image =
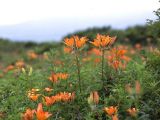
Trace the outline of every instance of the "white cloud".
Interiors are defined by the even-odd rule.
[[[0,0],[0,25],[8,25],[17,24],[25,22],[32,21],[47,19],[54,19],[54,18],[58,19],[63,18],[65,21],[65,18],[77,18],[86,19],[90,20],[99,18],[100,19],[117,19],[124,18],[124,19],[131,16],[135,16],[146,13],[152,13],[152,11],[157,9],[159,6],[158,0]]]

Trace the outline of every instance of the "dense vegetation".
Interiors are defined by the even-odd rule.
[[[48,119],[53,120],[111,120],[156,120],[160,119],[160,70],[160,49],[159,38],[160,34],[159,20],[155,21],[150,21],[150,25],[131,27],[125,30],[114,30],[109,27],[88,29],[89,30],[77,32],[64,38],[63,42],[59,43],[37,43],[29,42],[25,43],[21,42],[11,42],[4,39],[0,39],[0,119],[5,120],[17,120],[21,119],[26,120],[31,120],[35,119],[42,120]],[[160,14],[156,11],[157,16]]]
[[[114,43],[114,47],[112,46],[109,50],[105,50],[104,60],[103,77],[102,79],[101,62],[101,58],[102,54],[100,49],[94,48],[94,46],[88,43],[80,50],[78,55],[80,64],[81,88],[81,93],[79,90],[79,84],[77,76],[77,69],[74,57],[75,57],[75,53],[65,48],[64,45],[57,43],[46,43],[42,44],[28,43],[14,43],[7,41],[1,41],[0,68],[1,68],[0,75],[1,84],[0,85],[0,99],[1,103],[0,108],[0,119],[20,119],[27,108],[36,109],[38,104],[39,103],[43,103],[43,108],[52,114],[49,119],[91,119],[114,119],[115,116],[111,116],[106,112],[104,112],[104,108],[109,109],[110,106],[116,107],[116,111],[114,114],[120,119],[160,119],[159,98],[160,92],[159,88],[160,64],[160,52],[154,45],[144,46],[137,44],[135,46],[127,45],[122,45]],[[71,94],[75,94],[74,99],[67,101],[63,101],[51,104],[52,103],[46,103],[47,100],[46,96],[54,96],[61,92],[68,92]],[[116,48],[121,53],[124,58],[121,58],[123,63],[125,63],[124,69],[121,65],[116,68],[116,66],[109,64],[108,57],[114,55],[114,48]],[[56,82],[55,83],[53,75],[59,73],[67,74],[67,76],[63,81],[63,77]],[[34,93],[35,88],[37,90],[35,95],[39,94],[36,100],[28,95],[30,90]],[[92,99],[92,94],[98,95],[97,101],[94,103],[94,96]],[[139,86],[139,91],[136,92],[135,84]],[[46,92],[44,88],[48,88],[52,92]],[[132,109],[131,113],[126,110]],[[49,76],[51,80],[48,80]],[[101,80],[103,79],[104,83]]]

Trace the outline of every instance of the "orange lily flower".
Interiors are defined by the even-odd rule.
[[[58,73],[56,74],[59,79],[67,79],[69,75],[70,74],[64,73]]]
[[[120,64],[121,63],[117,60],[115,60],[112,64],[113,68],[116,70],[119,68]]]
[[[102,53],[99,49],[95,48],[94,48],[88,52],[94,54],[96,55],[99,56],[103,55],[102,54]]]
[[[129,94],[133,94],[135,92],[137,95],[141,93],[141,86],[139,81],[137,81],[139,80],[135,81],[135,87],[133,88],[129,85],[131,84],[127,84],[126,86],[126,90]]]
[[[109,116],[115,115],[117,112],[117,107],[111,106],[109,107],[105,107],[104,110]]]
[[[137,115],[138,110],[135,108],[129,108],[127,111],[130,115],[134,117],[135,116]]]
[[[64,42],[68,47],[73,48],[74,48],[74,45],[76,48],[80,48],[86,43],[87,39],[86,37],[82,37],[80,38],[77,36],[73,36],[70,38],[66,38],[64,41]]]
[[[65,53],[69,53],[73,50],[72,49],[68,47],[64,47],[64,51]]]
[[[125,55],[127,51],[123,49],[117,49],[115,48],[110,51],[110,55],[107,57],[108,61],[108,64],[114,68],[116,70],[120,68],[125,69],[126,65],[127,62],[130,61],[130,58],[126,56]]]
[[[72,48],[74,44],[74,38],[72,37],[70,38],[66,38],[64,41],[64,42],[67,46]]]
[[[26,111],[22,116],[22,120],[33,120],[34,116],[34,114],[35,110],[31,110],[30,108],[26,110]]]
[[[28,91],[28,98],[29,98],[34,101],[35,101],[39,98],[40,94],[36,94],[37,91],[38,93],[39,89],[30,89],[32,90]]]
[[[102,48],[107,47],[113,44],[116,38],[117,37],[111,37],[107,35],[108,36],[97,34],[96,39],[94,39],[94,41],[90,43],[92,44],[96,47],[101,47]]]
[[[86,43],[87,39],[88,38],[84,37],[79,38],[78,36],[74,36],[74,38],[76,42],[76,47],[79,48],[80,48]]]
[[[28,51],[28,53],[27,54],[30,59],[35,59],[39,56],[33,51]]]
[[[31,100],[35,101],[39,98],[40,94],[30,94],[32,95],[28,95],[28,96]]]
[[[128,62],[132,59],[131,58],[126,56],[122,56],[121,59],[127,62]]]
[[[52,98],[54,97],[45,97],[45,102],[47,106],[49,106],[55,103],[55,99]]]
[[[58,81],[58,78],[56,74],[55,73],[51,73],[53,74],[49,77],[49,80],[55,83]]]
[[[122,50],[114,51],[117,52],[117,56],[121,57],[122,56],[125,54],[126,54],[127,51],[123,49]]]
[[[63,101],[65,102],[73,100],[75,97],[75,93],[74,92],[72,93],[65,92],[61,92],[59,93],[54,96],[52,96],[52,100],[53,98],[56,102]]]
[[[52,95],[52,99],[57,102],[60,102],[62,98],[62,96],[58,94],[57,94],[53,96]]]
[[[69,74],[65,73],[52,73],[52,74],[49,78],[50,81],[57,83],[58,81],[58,79],[63,79],[64,80],[68,78]]]
[[[4,70],[5,73],[14,69],[14,66],[12,65],[8,65],[10,66],[7,66]]]
[[[69,101],[74,99],[75,95],[75,93],[61,92],[55,96],[56,101],[65,101],[63,102]]]
[[[37,108],[36,115],[38,120],[46,120],[53,114],[51,114],[48,112],[43,111],[42,104],[43,103],[39,103]]]
[[[95,58],[97,59],[94,59],[95,64],[96,63],[100,63],[101,59],[99,58]]]
[[[15,67],[21,68],[25,66],[25,64],[23,60],[18,60],[20,61],[17,61],[15,65],[17,66]]]
[[[62,102],[60,101],[65,102],[66,102],[74,100],[75,96],[75,95],[74,91],[73,93],[63,92],[61,92],[53,96],[49,97],[43,97],[45,98],[45,102],[47,106],[49,106],[55,103],[56,102]]]

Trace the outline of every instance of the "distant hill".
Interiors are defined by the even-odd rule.
[[[58,19],[43,20],[39,21],[32,21],[15,25],[5,26],[0,26],[0,37],[7,38],[16,41],[27,41],[29,40],[37,42],[48,41],[57,41],[61,40],[64,36],[70,33],[72,33],[78,30],[85,30],[86,28],[97,27],[101,27],[110,25],[111,26],[116,29],[123,29],[129,27],[127,26],[132,26],[136,24],[143,24],[147,21],[143,18],[148,15],[144,15],[144,16],[135,18],[133,17],[131,21],[130,18],[124,20],[124,18],[119,20],[115,19],[113,20],[109,18],[98,18],[90,20],[83,18],[68,18],[62,19],[64,18]]]

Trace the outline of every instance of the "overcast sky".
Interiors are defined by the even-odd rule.
[[[108,21],[112,26],[112,21],[114,22],[113,26],[117,24],[114,24],[119,21],[124,21],[126,22],[121,25],[125,26],[125,23],[127,26],[127,20],[128,22],[132,19],[132,23],[138,24],[145,23],[146,18],[154,18],[153,11],[160,7],[160,3],[156,0],[0,0],[0,27],[3,26],[11,26],[25,23],[30,22],[47,21],[55,19],[57,20],[73,22],[78,19],[82,21],[84,24],[84,28],[89,26],[85,26],[86,22],[90,27],[95,25],[93,21],[97,20],[99,21],[99,25],[104,25],[103,21]],[[99,26],[98,25],[97,21],[96,21],[96,26]]]

